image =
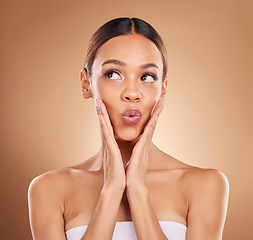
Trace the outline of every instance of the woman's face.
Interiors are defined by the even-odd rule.
[[[141,35],[135,34],[123,35],[111,39],[104,44],[98,49],[92,68],[92,75],[90,79],[90,87],[94,102],[97,97],[102,99],[105,105],[114,130],[115,138],[127,141],[132,141],[139,137],[150,118],[152,110],[159,100],[166,93],[166,88],[167,80],[162,84],[163,66],[162,57],[160,52],[154,43]]]

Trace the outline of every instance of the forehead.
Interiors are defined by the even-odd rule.
[[[161,70],[163,65],[162,61],[162,57],[160,52],[156,46],[152,41],[141,35],[137,34],[129,34],[127,35],[123,35],[115,37],[109,40],[100,47],[97,52],[94,63],[96,65],[101,65],[105,61],[109,59],[115,59],[120,60],[124,62],[129,65],[135,66],[144,64],[149,63],[154,63],[158,65]]]

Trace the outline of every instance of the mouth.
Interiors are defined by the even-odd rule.
[[[140,120],[142,116],[142,114],[138,109],[134,108],[131,108],[122,113],[121,117],[124,123],[128,125],[132,125],[137,124]]]

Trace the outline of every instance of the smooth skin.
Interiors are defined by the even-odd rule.
[[[186,240],[221,240],[226,216],[229,191],[228,181],[224,174],[217,170],[197,168],[186,164],[168,155],[155,146],[152,140],[157,121],[163,109],[163,104],[167,86],[167,78],[162,82],[162,60],[160,52],[151,41],[137,34],[114,37],[99,48],[92,69],[92,74],[90,78],[83,69],[80,74],[82,94],[85,99],[92,98],[96,105],[102,140],[102,146],[98,153],[79,165],[44,173],[33,180],[29,187],[29,211],[32,233],[35,240],[65,239],[65,231],[78,226],[89,225],[82,239],[112,239],[116,222],[125,221],[133,221],[137,237],[141,240],[156,240],[167,239],[162,230],[158,221],[172,221],[181,223],[188,226]],[[121,113],[131,107],[137,108],[143,113],[140,122],[135,125],[125,125],[121,119]]]

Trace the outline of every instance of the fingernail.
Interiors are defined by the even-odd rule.
[[[97,115],[101,115],[101,110],[99,106],[97,104],[96,109]]]
[[[97,115],[101,115],[101,109],[100,104],[97,98],[96,100],[96,109]]]

